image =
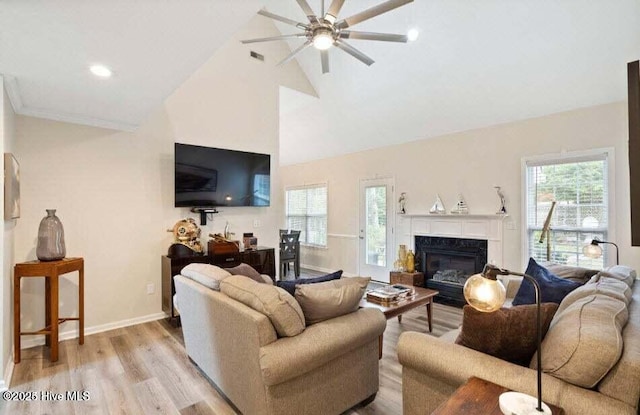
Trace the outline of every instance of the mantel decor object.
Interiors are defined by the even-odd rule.
[[[458,197],[458,201],[455,206],[451,210],[451,214],[468,214],[469,210],[466,202],[461,194],[459,194]]]
[[[500,200],[500,206],[496,214],[500,215],[504,215],[508,213],[507,212],[505,202],[505,198],[504,194],[501,190],[500,186],[495,185],[494,187]]]
[[[63,226],[59,218],[55,215],[56,209],[46,209],[47,215],[41,220],[38,231],[38,235],[36,251],[37,258],[41,261],[54,261],[62,259],[66,256],[66,248],[64,238],[64,231]]]
[[[407,198],[406,196],[406,192],[402,192],[398,201],[399,205],[399,213],[401,214],[405,214],[406,212],[406,202]]]
[[[446,210],[442,201],[439,195],[437,193],[436,200],[431,208],[429,212],[431,214],[446,214]]]
[[[550,408],[542,402],[542,376],[541,339],[542,335],[541,322],[540,288],[538,283],[532,276],[499,268],[490,264],[486,264],[481,274],[476,274],[468,278],[463,289],[465,300],[475,309],[482,312],[494,312],[501,308],[506,299],[506,290],[502,283],[497,279],[498,275],[509,275],[522,276],[534,286],[537,311],[536,319],[537,383],[537,398],[518,392],[505,392],[499,396],[499,406],[503,414],[507,415],[518,414],[551,414]]]

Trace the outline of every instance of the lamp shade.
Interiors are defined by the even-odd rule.
[[[588,257],[591,258],[599,258],[601,257],[603,253],[602,248],[597,244],[591,243],[589,244],[584,246],[583,249],[583,254]]]
[[[470,305],[479,311],[484,312],[492,312],[501,308],[506,299],[506,290],[504,286],[499,280],[486,278],[481,274],[476,274],[468,278],[464,286],[463,293],[466,300]]]

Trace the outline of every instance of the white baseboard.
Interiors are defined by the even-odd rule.
[[[168,317],[166,313],[161,312],[153,314],[104,324],[90,327],[85,327],[85,336],[115,329],[153,321]],[[21,349],[24,349],[45,344],[44,335],[30,338],[21,341]],[[73,339],[78,337],[78,329],[63,331],[59,333],[59,341]]]
[[[300,267],[305,269],[309,269],[314,271],[323,272],[327,274],[337,271],[336,269],[329,269],[321,267],[310,265],[305,264],[301,264]],[[343,271],[343,276],[349,276],[349,277],[353,276],[357,276],[358,275],[348,273]]]
[[[15,365],[13,360],[13,356],[12,353],[9,357],[3,378],[0,382],[0,391],[4,391],[8,389],[9,388],[11,379]]]

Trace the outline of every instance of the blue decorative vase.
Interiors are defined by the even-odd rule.
[[[41,221],[39,226],[36,253],[38,259],[42,261],[51,261],[63,259],[66,255],[66,250],[64,238],[64,231],[62,223],[55,214],[56,210],[54,209],[46,209],[47,215]]]

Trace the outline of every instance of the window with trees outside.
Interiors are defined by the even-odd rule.
[[[288,229],[301,231],[300,238],[300,243],[304,245],[323,247],[327,247],[327,185],[321,184],[289,189],[286,190],[286,220]]]
[[[601,269],[606,262],[607,250],[604,248],[604,256],[596,259],[583,256],[583,247],[593,239],[608,240],[609,188],[608,167],[608,151],[604,151],[585,156],[563,157],[552,160],[548,159],[540,160],[525,160],[526,188],[526,214],[528,249],[529,256],[539,261],[547,261],[547,240],[539,242],[545,220],[554,200],[556,204],[552,217],[549,236],[551,249],[550,262],[596,269]]]

